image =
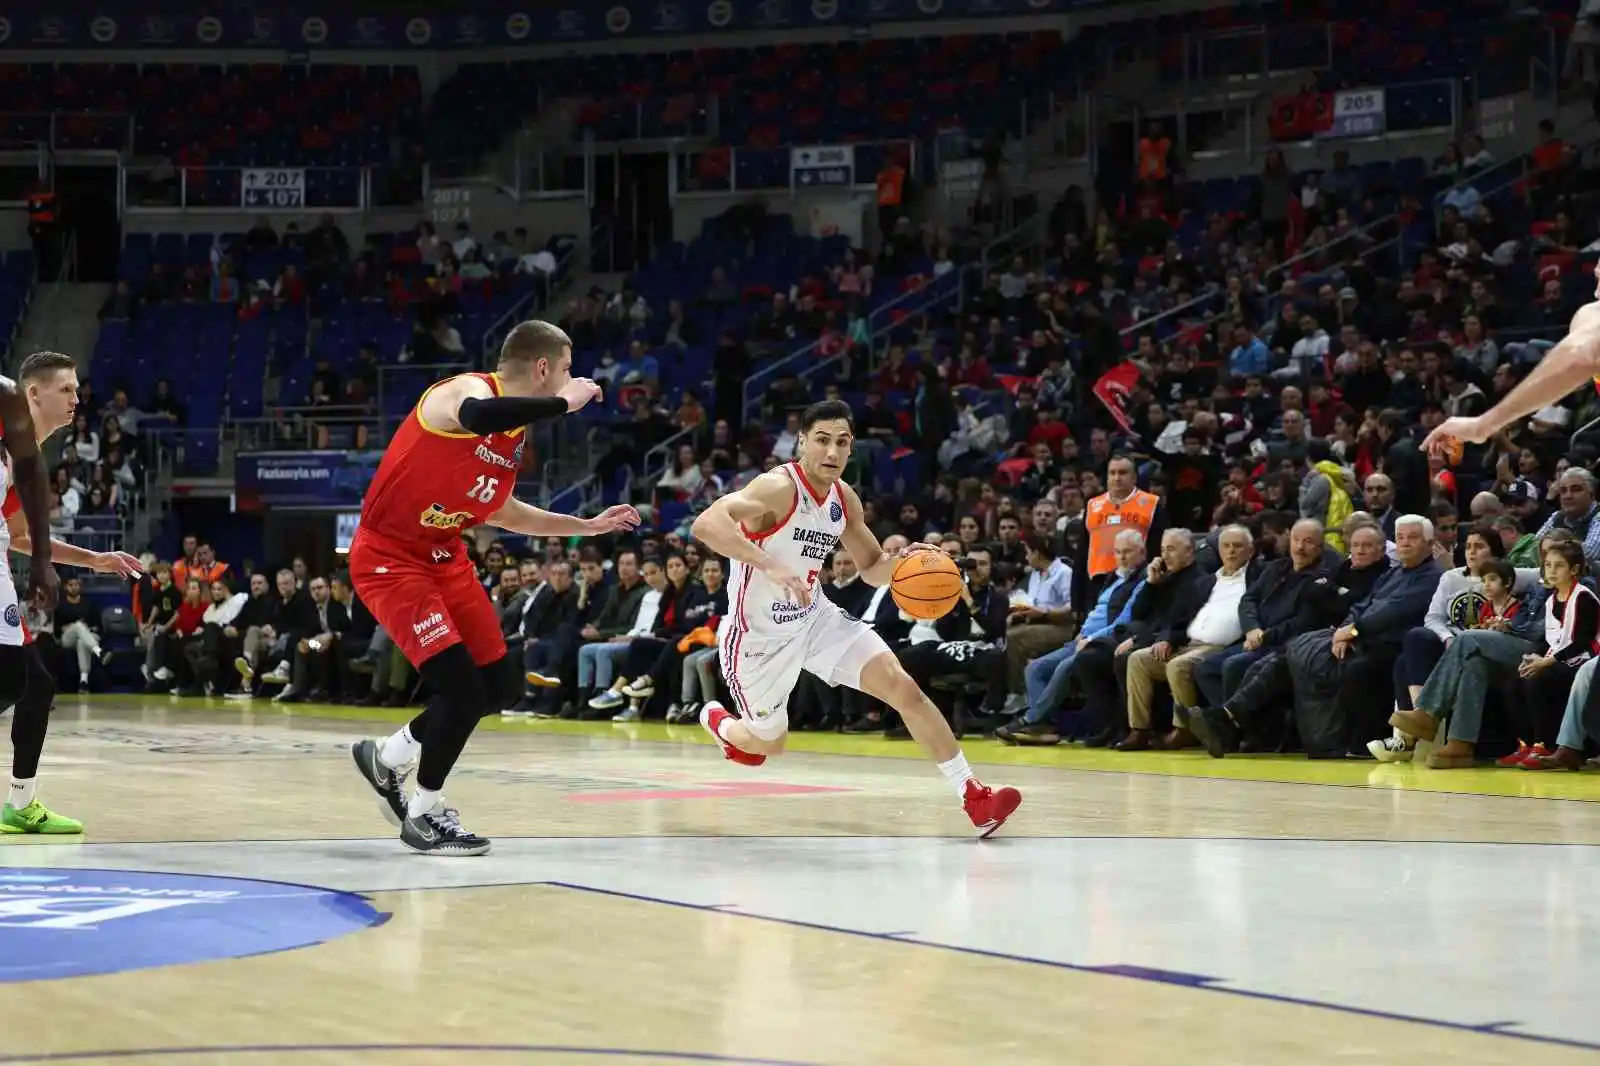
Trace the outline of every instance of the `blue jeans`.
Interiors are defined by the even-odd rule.
[[[1573,679],[1558,737],[1558,744],[1581,752],[1585,750],[1586,741],[1594,729],[1600,728],[1600,715],[1587,715],[1587,705],[1596,672],[1600,667],[1600,659],[1592,659],[1577,670]],[[1591,720],[1586,723],[1586,715]]]
[[[631,641],[623,643],[595,643],[583,645],[578,652],[578,683],[580,688],[609,688],[614,679],[617,666],[626,656],[631,646]]]
[[[1065,700],[1071,675],[1071,670],[1077,651],[1076,641],[1071,641],[1061,648],[1038,657],[1027,664],[1024,671],[1025,685],[1029,706],[1024,716],[1024,723],[1031,725],[1045,721],[1060,709]]]

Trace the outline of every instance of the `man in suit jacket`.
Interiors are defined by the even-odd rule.
[[[1194,679],[1207,707],[1224,707],[1250,667],[1274,649],[1280,649],[1302,631],[1305,600],[1316,578],[1330,575],[1343,560],[1325,549],[1323,525],[1316,519],[1301,519],[1291,528],[1288,555],[1265,564],[1247,587],[1239,608],[1241,639],[1204,657],[1194,670]]]
[[[1086,708],[1090,715],[1107,726],[1105,733],[1091,742],[1102,747],[1111,735],[1125,732],[1128,674],[1132,654],[1161,644],[1169,658],[1175,621],[1180,634],[1204,601],[1196,598],[1196,585],[1203,575],[1195,563],[1194,537],[1188,530],[1174,528],[1162,533],[1160,556],[1147,566],[1144,586],[1133,599],[1130,622],[1115,626],[1112,633],[1088,644],[1075,655],[1074,675],[1086,698]]]
[[[308,582],[309,599],[290,601],[287,607],[290,616],[289,631],[294,642],[291,682],[274,697],[274,702],[297,703],[306,701],[325,702],[330,698],[329,687],[337,639],[350,627],[350,617],[345,605],[333,599],[329,579],[318,576]]]
[[[1170,688],[1176,708],[1195,709],[1203,702],[1194,682],[1195,668],[1202,659],[1241,638],[1240,603],[1248,586],[1254,541],[1245,527],[1234,524],[1223,529],[1218,539],[1221,570],[1201,575],[1173,594],[1165,616],[1151,634],[1156,639],[1128,654],[1127,680],[1129,735],[1117,748],[1124,751],[1143,750],[1153,747],[1176,751],[1199,744],[1187,727],[1177,723],[1164,739],[1157,739],[1152,732],[1152,707],[1156,684],[1164,682]],[[1169,553],[1164,539],[1163,557]],[[1187,549],[1192,563],[1193,548]]]

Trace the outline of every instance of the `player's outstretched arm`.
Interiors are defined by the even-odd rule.
[[[30,568],[29,599],[45,610],[55,607],[59,582],[51,562],[49,523],[50,500],[48,475],[30,409],[25,395],[14,383],[0,383],[0,416],[6,428],[4,445],[10,457],[12,474],[31,540],[33,564]]]
[[[875,587],[881,587],[891,582],[895,565],[903,554],[886,553],[877,537],[864,522],[862,504],[855,490],[841,481],[839,485],[846,512],[846,522],[840,540],[856,564],[861,580]],[[928,545],[910,545],[907,550],[930,549]]]
[[[1489,411],[1480,416],[1450,418],[1434,429],[1424,443],[1429,448],[1441,448],[1449,439],[1479,444],[1516,421],[1562,399],[1600,374],[1600,305],[1592,303],[1580,309],[1574,316],[1567,336],[1544,355],[1530,374]]]
[[[788,476],[776,471],[770,471],[759,476],[743,489],[720,497],[696,518],[691,531],[694,539],[731,560],[745,563],[788,589],[801,605],[810,603],[810,589],[803,577],[779,565],[759,544],[752,541],[745,531],[770,529],[791,514],[797,502],[797,490]]]
[[[514,498],[487,519],[487,523],[510,532],[530,536],[596,536],[608,533],[632,531],[641,522],[637,509],[627,505],[613,506],[594,518],[585,519],[538,508]]]
[[[557,418],[578,410],[601,395],[600,386],[588,378],[574,378],[554,396],[544,397],[497,396],[487,381],[471,375],[459,375],[436,385],[427,392],[418,407],[418,416],[427,428],[446,433],[469,433],[484,436],[497,432],[511,432],[535,422]]]
[[[51,537],[50,544],[52,561],[57,564],[77,566],[103,573],[114,573],[134,580],[142,575],[142,566],[137,558],[128,553],[120,551],[97,552]],[[21,511],[15,511],[6,516],[6,522],[11,538],[11,550],[24,554],[31,554],[32,543],[26,520]]]

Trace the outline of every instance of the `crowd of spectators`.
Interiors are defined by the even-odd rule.
[[[725,567],[686,535],[694,509],[797,454],[796,409],[816,396],[800,379],[777,378],[755,424],[729,403],[759,359],[838,332],[822,391],[857,404],[858,452],[849,476],[865,487],[866,520],[887,544],[929,539],[961,561],[968,583],[961,605],[938,623],[913,623],[837,553],[822,576],[827,594],[875,625],[960,728],[1034,746],[1074,739],[1121,750],[1304,751],[1315,757],[1413,758],[1417,739],[1440,742],[1425,757],[1438,769],[1474,764],[1480,748],[1532,769],[1571,764],[1584,753],[1587,680],[1599,619],[1589,571],[1600,562],[1593,450],[1572,439],[1598,405],[1586,391],[1458,454],[1423,455],[1416,441],[1446,416],[1481,412],[1516,385],[1593,287],[1584,256],[1590,171],[1548,130],[1525,178],[1501,191],[1462,183],[1491,162],[1476,140],[1451,149],[1425,189],[1371,189],[1343,159],[1317,178],[1293,176],[1274,153],[1245,211],[1203,213],[1174,166],[1095,209],[1074,189],[1049,213],[1050,254],[995,266],[962,308],[907,320],[879,359],[851,315],[883,264],[854,252],[829,273],[764,296],[746,331],[723,336],[707,382],[680,380],[675,355],[696,340],[694,308],[653,307],[632,289],[580,296],[565,318],[576,339],[601,351],[597,372],[628,397],[639,437],[627,456],[683,433],[651,501],[668,520],[654,533],[618,544],[489,545],[479,564],[523,673],[524,698],[506,713],[542,717],[687,720],[716,691],[714,632],[726,610]],[[277,697],[399,702],[416,696],[414,680],[338,576],[323,582],[294,570],[250,576],[250,590],[166,580],[164,634],[148,641],[150,682],[191,691],[279,688]],[[810,683],[794,703],[795,726],[904,733],[884,707]],[[884,254],[936,269],[950,257],[937,232],[898,228]],[[722,279],[714,278],[703,299],[748,299]]]

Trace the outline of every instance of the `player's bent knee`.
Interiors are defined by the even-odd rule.
[[[458,643],[445,648],[422,663],[418,670],[433,692],[452,713],[470,714],[481,716],[491,701],[491,692],[485,680],[483,670],[479,668],[464,645]]]
[[[861,688],[869,694],[885,702],[898,712],[914,711],[921,707],[926,698],[920,687],[892,652],[885,652],[876,656],[867,663],[861,673]]]
[[[522,667],[509,652],[504,656],[480,668],[489,704],[481,713],[485,716],[495,714],[516,704],[522,694]]]

